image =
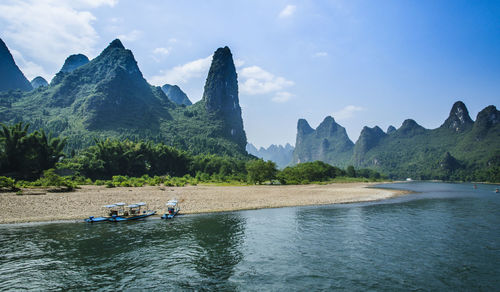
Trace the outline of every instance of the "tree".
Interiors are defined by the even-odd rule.
[[[27,179],[34,179],[39,177],[43,170],[53,168],[60,158],[64,156],[63,151],[66,144],[66,139],[57,138],[52,138],[51,134],[46,135],[44,130],[28,133],[29,124],[24,124],[21,122],[11,126],[1,124],[0,137],[0,173],[5,175]]]
[[[349,177],[356,177],[356,172],[354,166],[350,165],[349,165],[346,170],[346,175]]]
[[[251,160],[246,163],[246,168],[248,175],[248,182],[260,184],[265,181],[271,180],[276,178],[277,170],[275,162],[269,161],[265,162],[264,160],[260,159],[258,160]]]

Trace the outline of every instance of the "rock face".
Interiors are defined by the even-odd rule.
[[[64,64],[60,71],[65,73],[69,73],[73,71],[79,67],[89,63],[89,58],[82,54],[73,54],[75,55],[71,55],[66,59]]]
[[[412,137],[416,135],[421,134],[426,131],[426,129],[418,124],[417,122],[412,119],[408,119],[403,122],[403,123],[401,127],[395,132],[399,137]]]
[[[241,115],[241,108],[239,104],[237,75],[234,64],[231,52],[228,47],[217,49],[213,56],[211,66],[206,81],[202,100],[208,113],[216,116],[224,122],[223,131],[222,135],[236,142],[244,152],[246,144],[246,135],[243,126],[243,121]]]
[[[390,134],[396,131],[396,128],[394,126],[390,125],[387,130],[386,133],[389,134]]]
[[[0,91],[16,90],[17,89],[23,91],[28,91],[32,90],[32,86],[18,67],[15,62],[9,50],[1,38],[0,40]]]
[[[75,70],[84,65],[88,64],[90,62],[88,58],[84,55],[82,54],[75,54],[68,57],[67,57],[61,69],[54,77],[51,81],[51,84],[55,85],[56,84],[60,83],[64,78],[66,76],[73,72]]]
[[[439,179],[500,181],[500,113],[493,104],[479,112],[475,122],[470,119],[466,106],[461,102],[456,102],[453,106],[447,119],[438,129],[426,129],[411,119],[406,119],[398,130],[390,126],[386,134],[378,127],[371,128],[364,127],[352,151],[348,151],[349,145],[338,126],[331,118],[327,117],[323,123],[314,131],[305,120],[298,120],[297,141],[293,162],[296,163],[319,160],[344,168],[346,164],[351,164],[359,168],[373,168],[393,178]],[[332,147],[333,141],[343,141],[343,147]],[[336,137],[328,139],[324,137]]]
[[[51,82],[50,86],[41,87],[26,93],[18,92],[0,92],[0,122],[10,124],[20,121],[29,122],[34,129],[42,129],[68,138],[67,151],[84,148],[94,144],[94,138],[160,142],[197,154],[215,154],[233,156],[244,158],[248,155],[245,149],[246,139],[241,116],[241,109],[238,102],[236,73],[229,48],[217,49],[210,74],[207,79],[205,99],[192,105],[178,105],[171,101],[160,87],[151,86],[144,78],[131,51],[125,48],[119,40],[114,40],[95,58],[86,64],[86,57],[76,55],[68,58],[63,68]]]
[[[297,132],[296,145],[293,154],[293,164],[298,163],[319,160],[335,165],[342,166],[346,166],[351,157],[354,145],[347,135],[345,128],[336,123],[332,117],[328,116],[323,121],[315,130],[310,127],[306,120],[300,119],[297,125]]]
[[[277,166],[281,169],[289,165],[292,161],[294,147],[288,143],[284,146],[271,144],[268,148],[260,147],[262,148],[258,149],[253,145],[250,142],[246,147],[247,152],[255,156],[263,159],[267,161],[271,161],[275,162]]]
[[[471,135],[473,135],[475,141],[481,141],[492,136],[500,137],[500,111],[498,111],[494,105],[490,105],[478,113],[476,120],[472,128]],[[500,150],[500,143],[498,147]]]
[[[474,123],[470,117],[467,109],[464,103],[458,100],[453,106],[450,112],[449,116],[441,126],[440,128],[450,129],[452,131],[461,133],[470,129]]]
[[[365,126],[362,130],[359,138],[354,147],[354,151],[353,158],[354,164],[360,165],[364,162],[365,154],[371,149],[377,146],[381,140],[388,135],[382,131],[378,126],[371,128]]]
[[[178,105],[184,105],[188,106],[193,104],[192,103],[184,92],[176,85],[164,84],[161,88],[163,91],[171,101]]]
[[[158,127],[158,120],[162,115],[169,116],[166,112],[162,111],[161,101],[169,103],[161,89],[150,86],[144,78],[131,51],[124,48],[120,40],[116,39],[97,57],[92,61],[69,72],[61,81],[60,92],[56,92],[53,104],[62,106],[71,104],[75,107],[75,111],[83,118],[85,126],[89,129],[101,129],[122,127],[141,128],[145,126]],[[70,92],[70,94],[63,95],[62,92]],[[83,60],[81,56],[76,60]]]
[[[49,85],[47,81],[42,77],[41,76],[37,76],[30,82],[34,90],[35,89],[41,87],[45,87]]]

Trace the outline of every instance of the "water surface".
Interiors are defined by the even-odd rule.
[[[137,222],[92,224],[76,223],[0,225],[0,290],[134,290],[138,289],[159,290],[282,290],[397,290],[476,290],[491,291],[500,288],[500,195],[493,192],[496,186],[479,184],[476,190],[470,184],[416,183],[383,185],[384,187],[410,190],[418,193],[379,202],[322,206],[256,210],[200,215],[180,216],[171,221],[151,220]]]

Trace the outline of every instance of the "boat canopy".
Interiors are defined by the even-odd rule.
[[[177,200],[169,200],[166,204],[166,206],[176,206],[178,202]]]
[[[132,204],[127,206],[129,208],[137,208],[140,206],[137,204]]]
[[[106,205],[103,207],[108,208],[113,208],[117,206],[116,204],[109,204],[111,205]]]
[[[135,205],[142,206],[148,205],[144,202],[140,202]]]
[[[116,203],[113,205],[120,206],[124,206],[127,204],[123,202],[118,202],[120,203]]]

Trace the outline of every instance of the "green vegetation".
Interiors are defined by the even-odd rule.
[[[271,181],[276,178],[276,175],[278,171],[274,162],[270,161],[265,161],[261,159],[251,160],[246,163],[246,168],[248,175],[248,179],[249,183],[255,183],[260,184],[266,181]]]
[[[326,182],[348,174],[373,178],[381,178],[380,174],[367,169],[355,171],[351,165],[346,171],[319,161],[301,164],[278,171],[274,162],[266,162],[261,159],[239,158],[209,154],[193,155],[186,151],[177,149],[162,143],[121,141],[115,139],[95,140],[95,144],[70,157],[63,159],[64,139],[47,136],[43,131],[28,132],[28,125],[20,123],[11,126],[3,126],[0,152],[2,156],[0,173],[5,175],[0,177],[0,191],[15,191],[21,188],[40,187],[55,187],[51,191],[71,191],[79,185],[94,184],[109,187],[139,187],[147,185],[156,186],[176,186],[195,185],[202,183],[221,185],[235,185],[273,183],[276,179],[282,184],[303,184],[313,182]],[[12,167],[17,164],[30,167],[25,169]]]
[[[12,126],[8,126],[1,124],[0,139],[0,175],[24,179],[34,179],[39,177],[42,171],[53,167],[60,158],[64,157],[63,149],[67,140],[59,138],[53,138],[50,134],[48,135],[42,130],[28,133],[29,125],[21,122]]]
[[[124,48],[119,40],[115,40],[96,58],[70,72],[59,72],[49,86],[40,87],[29,92],[11,91],[0,93],[0,122],[11,124],[21,121],[29,123],[35,128],[54,133],[67,138],[65,153],[70,154],[73,150],[78,151],[93,145],[95,139],[101,140],[112,139],[160,143],[196,154],[215,154],[223,156],[233,156],[244,160],[247,155],[244,148],[246,143],[240,112],[229,112],[208,111],[205,100],[189,106],[177,105],[171,101],[160,88],[149,85],[143,77],[131,51]],[[235,73],[231,76],[217,74],[218,67],[212,70],[212,75],[207,79],[208,89],[216,92],[227,83],[234,87],[232,93],[237,99],[237,82]],[[211,106],[235,107],[234,100],[216,100],[211,100]],[[232,64],[232,58],[229,54],[224,61]],[[234,123],[239,117],[239,128]],[[222,79],[213,80],[222,75]]]
[[[0,176],[0,192],[10,192],[17,191],[18,189],[15,184],[15,180],[11,178],[3,176]]]
[[[430,130],[424,128],[411,119],[405,120],[400,128],[385,134],[379,127],[364,128],[351,153],[342,150],[338,143],[343,142],[346,146],[350,140],[343,135],[342,127],[335,123],[332,118],[326,118],[315,131],[309,126],[305,120],[299,120],[296,147],[294,154],[294,162],[302,162],[320,160],[335,165],[344,167],[351,164],[358,168],[369,168],[388,175],[392,179],[401,179],[410,178],[422,180],[469,181],[500,182],[500,112],[493,106],[488,106],[479,113],[475,121],[470,118],[466,106],[461,102],[455,102],[447,120],[438,128]],[[347,168],[350,176],[357,175],[353,168]],[[331,137],[336,137],[337,145],[331,142]]]
[[[337,180],[337,182],[356,181],[368,181],[366,180],[375,181],[380,180],[384,177],[379,173],[369,169],[361,169],[356,171],[353,166],[348,166],[346,170],[344,170],[320,161],[315,161],[313,162],[308,162],[285,168],[284,170],[278,173],[278,179],[281,184],[305,184],[323,182],[331,182]]]
[[[342,167],[349,165],[353,152],[354,143],[349,138],[346,131],[343,127],[336,123],[332,117],[328,116],[322,122],[316,129],[312,129],[305,119],[298,120],[297,143],[293,155],[293,162],[298,163],[309,162],[318,160]]]

